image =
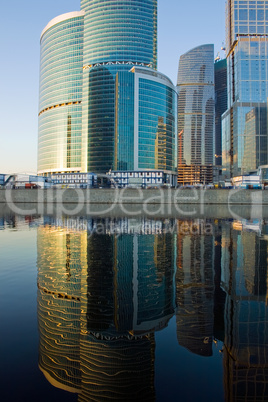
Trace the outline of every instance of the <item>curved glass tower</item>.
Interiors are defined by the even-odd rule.
[[[84,169],[88,171],[105,172],[114,168],[115,136],[115,117],[116,113],[115,96],[115,87],[117,74],[124,71],[129,71],[133,65],[140,65],[156,69],[157,57],[157,0],[129,0],[125,1],[111,0],[107,1],[81,0],[81,9],[85,11],[84,48],[83,75],[83,149],[87,149],[87,155],[84,155]]]
[[[41,37],[40,102],[39,111],[39,174],[45,174],[61,172],[88,172],[103,173],[116,169],[163,169],[176,172],[177,123],[176,108],[176,89],[168,78],[157,72],[157,0],[81,0],[81,11],[65,14],[52,20],[43,31]]]
[[[178,76],[178,161],[178,182],[181,184],[193,184],[200,183],[207,184],[213,182],[214,148],[214,134],[215,130],[214,123],[215,119],[214,98],[214,47],[211,43],[194,48],[180,57]]]
[[[176,89],[170,80],[164,75],[147,68],[133,67],[129,72],[119,73],[117,77],[116,86],[116,117],[115,160],[114,162],[115,170],[132,170],[161,169],[176,172],[177,168],[177,120],[176,116],[177,106],[177,94]]]
[[[38,156],[38,173],[43,174],[59,172],[77,172],[81,171],[81,142],[82,126],[81,122],[82,112],[82,76],[83,54],[83,28],[84,12],[74,12],[62,15],[52,20],[43,31],[41,36],[40,84],[39,107],[39,133]]]
[[[85,36],[84,59],[84,66],[110,62],[119,63],[128,62],[149,64],[156,69],[157,57],[157,0],[108,0],[104,1],[88,0],[81,0],[81,10],[85,10]]]

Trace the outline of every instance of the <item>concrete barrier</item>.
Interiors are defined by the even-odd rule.
[[[23,203],[47,203],[80,204],[106,204],[113,205],[140,204],[153,205],[165,204],[178,205],[182,204],[221,205],[230,205],[234,204],[245,205],[268,205],[268,190],[222,189],[210,189],[206,190],[198,189],[134,189],[129,189],[44,189],[17,189],[10,190],[0,189],[0,203],[12,203],[16,204]]]
[[[151,189],[146,190],[128,189],[124,190],[108,189],[94,189],[88,190],[76,189],[49,189],[45,190],[35,189],[18,189],[16,190],[0,190],[0,214],[5,211],[22,215],[71,215],[113,217],[130,216],[136,217],[140,216],[155,217],[181,217],[185,219],[200,218],[218,218],[247,219],[260,219],[268,215],[268,191],[256,190],[228,190],[214,189],[210,190],[168,189]]]

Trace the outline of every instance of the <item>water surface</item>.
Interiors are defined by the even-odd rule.
[[[267,381],[268,377],[267,255],[268,226],[265,217],[252,218],[246,210],[237,217],[227,216],[192,219],[175,216],[159,217],[92,216],[88,215],[71,216],[51,214],[17,215],[0,206],[0,245],[1,265],[0,269],[1,321],[0,337],[1,397],[3,401],[198,401],[266,401],[268,397]]]

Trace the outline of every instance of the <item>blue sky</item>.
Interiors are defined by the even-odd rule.
[[[0,144],[1,149],[0,162],[0,173],[27,172],[37,172],[38,105],[39,79],[39,40],[41,31],[52,18],[64,13],[80,9],[80,0],[49,0],[45,2],[33,0],[10,0],[2,2],[0,20],[0,47],[1,51],[0,62]],[[225,39],[225,22],[224,18],[225,6],[225,0],[195,0],[189,1],[181,0],[158,0],[158,70],[170,77],[175,85],[180,55],[194,47],[207,43],[213,43],[215,47],[215,56],[220,49]],[[223,51],[220,56],[224,57]]]

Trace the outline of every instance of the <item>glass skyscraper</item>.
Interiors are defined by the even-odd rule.
[[[38,158],[38,173],[43,174],[54,172],[64,172],[81,171],[82,109],[82,80],[84,12],[74,12],[65,14],[54,19],[46,26],[41,35],[40,87],[39,104],[39,135]]]
[[[227,65],[226,58],[215,62],[214,68],[215,74],[215,166],[222,166],[222,131],[221,116],[227,109]]]
[[[177,121],[176,117],[177,103],[177,94],[175,88],[170,80],[166,76],[148,68],[134,67],[128,72],[122,72],[117,76],[116,87],[116,121],[115,158],[114,165],[116,170],[128,170],[161,169],[175,172],[177,168],[176,164],[177,156]]]
[[[226,37],[228,97],[228,109],[222,117],[222,137],[223,173],[226,178],[239,175],[257,169],[259,165],[267,164],[268,147],[267,138],[267,123],[268,67],[268,1],[255,1],[227,0],[226,5]]]
[[[51,21],[42,33],[41,40],[39,147],[39,173],[92,171],[106,173],[109,169],[131,167],[134,163],[134,156],[139,159],[139,168],[156,168],[159,164],[174,169],[176,162],[176,152],[169,147],[176,147],[176,110],[175,89],[172,83],[158,73],[153,77],[157,67],[157,0],[129,0],[125,1],[111,0],[107,1],[81,0],[81,11],[60,16]],[[139,89],[135,86],[138,81],[137,74],[130,73],[133,67],[140,67],[146,69],[143,83],[140,79]],[[156,141],[161,145],[161,156],[153,157]],[[161,131],[163,139],[159,140],[159,124],[166,129]],[[160,105],[157,111],[153,101],[160,98]],[[145,114],[149,116],[147,124],[143,124]],[[56,73],[61,74],[61,82],[57,77]],[[145,88],[146,84],[150,81],[150,88]],[[126,140],[126,145],[122,148],[121,143]],[[167,162],[154,162],[160,159]],[[135,108],[133,100],[136,95]],[[124,131],[126,124],[128,131]],[[54,69],[58,67],[59,73]]]
[[[214,150],[215,117],[214,100],[214,46],[211,44],[206,44],[193,49],[181,56],[179,64],[177,86],[178,84],[178,184],[193,184],[200,183],[207,184],[213,182]]]

